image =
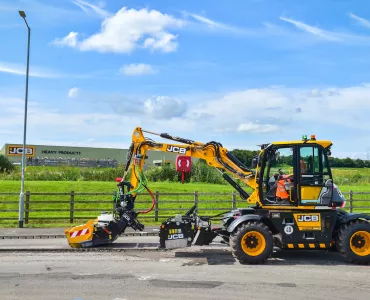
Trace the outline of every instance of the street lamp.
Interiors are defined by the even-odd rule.
[[[21,189],[19,203],[19,222],[18,227],[23,229],[24,202],[24,179],[25,161],[26,149],[25,151],[26,145],[26,135],[27,113],[28,91],[29,66],[30,42],[30,28],[26,20],[26,15],[24,11],[19,11],[19,15],[23,18],[28,29],[28,40],[27,61],[26,81],[25,102],[24,123],[24,135],[23,139],[22,160],[22,170]]]

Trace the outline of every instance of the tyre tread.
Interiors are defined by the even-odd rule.
[[[272,233],[270,229],[263,222],[259,221],[250,221],[252,222],[243,223],[239,226],[237,228],[230,237],[230,245],[232,252],[237,259],[242,263],[257,264],[263,263],[271,256],[273,247],[273,242],[270,248],[267,253],[265,253],[257,257],[252,258],[247,260],[243,251],[238,246],[238,238],[242,233],[245,230],[249,228],[257,228],[266,235],[270,235],[272,239]],[[268,245],[265,246],[268,247]]]
[[[368,261],[364,261],[364,259],[358,259],[358,257],[353,253],[349,251],[347,251],[347,246],[346,242],[350,239],[351,234],[351,230],[355,225],[355,227],[360,226],[364,224],[370,224],[366,222],[361,220],[353,220],[348,223],[344,224],[338,231],[337,246],[338,251],[345,259],[351,263],[356,264],[369,264],[370,262]]]

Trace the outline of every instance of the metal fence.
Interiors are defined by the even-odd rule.
[[[115,193],[79,193],[72,191],[68,193],[44,193],[27,191],[25,195],[24,212],[24,223],[28,224],[33,221],[37,224],[67,223],[72,224],[76,222],[82,222],[95,217],[102,212],[112,212],[115,204],[112,198]],[[203,193],[196,191],[192,193],[161,193],[157,190],[154,194],[155,198],[155,202],[153,210],[149,213],[145,215],[140,215],[140,219],[148,219],[152,221],[157,222],[167,218],[172,217],[176,214],[183,214],[196,204],[196,211],[204,216],[212,216],[229,210],[248,206],[248,202],[240,199],[239,195],[234,191],[231,193]],[[19,193],[0,193],[0,225],[5,222],[10,223],[16,222],[18,218]],[[347,203],[345,210],[352,212],[370,212],[370,200],[366,199],[370,192],[357,192],[349,191],[348,193],[344,193],[347,199]],[[135,203],[136,211],[143,211],[152,205],[152,200],[149,195],[144,193],[139,195]]]

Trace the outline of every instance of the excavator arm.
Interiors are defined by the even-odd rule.
[[[138,215],[150,212],[154,206],[154,197],[147,185],[146,179],[143,170],[148,151],[160,151],[183,155],[205,160],[209,166],[213,167],[221,173],[222,177],[240,193],[241,198],[259,206],[258,188],[256,181],[256,174],[259,170],[253,171],[244,165],[224,147],[220,143],[213,141],[206,143],[197,142],[192,140],[172,136],[166,133],[160,134],[146,131],[137,126],[132,133],[132,142],[128,150],[125,164],[123,177],[116,180],[119,192],[114,198],[116,208],[112,214],[103,213],[94,220],[90,220],[85,224],[69,228],[65,232],[70,246],[75,248],[92,246],[111,243],[129,227],[141,231],[145,228],[137,219]],[[194,241],[194,227],[199,228],[196,240],[202,244],[208,240],[212,240],[215,236],[209,231],[211,223],[194,214],[194,206],[184,217],[180,216],[174,223],[170,220],[161,224],[160,234],[161,246],[165,248],[189,245],[189,240]],[[146,189],[152,197],[152,207],[144,212],[136,212],[134,204],[137,194]],[[157,142],[144,136],[144,132],[177,142],[176,144]],[[169,241],[169,230],[182,230],[181,236],[185,234],[185,238]],[[236,177],[253,189],[252,195],[248,194],[230,175]],[[181,224],[181,227],[170,227],[174,224]],[[199,233],[203,234],[199,240]],[[180,240],[184,244],[177,244]]]
[[[148,150],[155,151],[168,152],[174,154],[179,154],[205,160],[209,166],[216,168],[227,182],[231,184],[240,194],[241,198],[247,200],[251,203],[255,203],[259,201],[258,194],[258,190],[255,178],[255,172],[244,165],[233,155],[219,143],[214,141],[206,143],[197,142],[192,140],[172,136],[166,133],[160,134],[146,131],[139,127],[134,129],[132,136],[132,142],[127,154],[126,163],[122,180],[123,182],[131,169],[131,176],[129,180],[132,188],[132,195],[136,196],[136,190],[140,189],[142,176],[138,177],[142,172]],[[182,144],[160,143],[155,141],[144,136],[144,132],[158,136],[164,139],[180,142]],[[254,190],[252,194],[250,195],[228,175],[230,174],[238,178]]]

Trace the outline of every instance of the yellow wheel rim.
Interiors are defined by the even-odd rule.
[[[350,243],[351,250],[357,255],[362,256],[366,256],[370,255],[370,233],[366,231],[359,231],[357,232],[356,232],[351,236]]]
[[[259,255],[265,250],[266,246],[266,241],[264,237],[260,232],[255,231],[251,231],[246,233],[245,233],[241,241],[241,246],[243,250],[247,255],[252,256],[257,256]]]

